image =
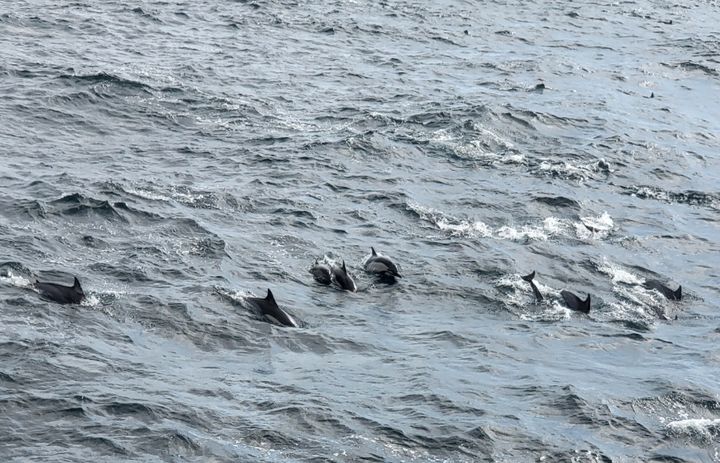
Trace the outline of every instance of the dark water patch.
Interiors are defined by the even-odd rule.
[[[92,218],[99,217],[109,221],[128,222],[107,200],[100,200],[77,193],[72,193],[50,202],[48,209],[50,214],[58,215],[73,218]]]
[[[0,210],[3,216],[12,220],[41,220],[46,218],[47,214],[46,210],[42,203],[36,200],[26,200],[4,199],[0,199]]]
[[[430,39],[433,40],[446,44],[456,46],[463,46],[458,43],[454,41],[449,38],[441,36],[431,36]]]
[[[249,444],[262,447],[270,445],[272,448],[279,449],[292,449],[297,448],[303,445],[303,442],[290,436],[285,435],[275,429],[265,428],[248,429],[243,435],[242,440]]]
[[[300,406],[279,404],[273,403],[271,408],[265,410],[268,415],[276,415],[282,418],[283,422],[291,423],[294,429],[316,434],[331,435],[339,434],[344,435],[350,435],[354,430],[347,426],[339,419],[334,418],[331,410],[326,407],[321,407],[308,405]],[[270,404],[266,404],[264,408]]]
[[[288,216],[306,219],[314,223],[317,219],[313,213],[307,210],[301,209],[278,208],[270,212],[274,216]]]
[[[557,396],[554,394],[551,395],[557,397],[548,404],[548,409],[546,413],[560,414],[566,417],[572,424],[589,425],[599,425],[593,409],[588,402],[573,392],[570,386],[563,387],[563,392]]]
[[[80,85],[103,85],[114,86],[118,88],[132,90],[139,90],[151,94],[152,87],[142,82],[118,76],[111,73],[102,72],[97,73],[83,74],[63,74],[58,77],[59,79]]]
[[[393,401],[413,409],[421,409],[425,407],[430,407],[435,408],[442,413],[461,413],[468,414],[475,417],[479,417],[487,414],[484,410],[462,405],[452,401],[442,396],[435,394],[408,394],[399,396],[393,398]],[[481,438],[489,438],[485,435],[482,435]]]
[[[95,92],[87,91],[76,91],[59,95],[50,96],[47,101],[49,105],[54,106],[76,107],[91,106],[98,104],[103,96]]]
[[[188,392],[204,397],[221,397],[229,401],[235,400],[235,396],[231,393],[229,391],[223,390],[196,389],[195,389],[190,389]]]
[[[103,455],[107,455],[126,456],[130,455],[129,451],[114,440],[103,436],[94,436],[81,436],[75,439],[73,443],[84,447],[86,446]]]
[[[692,459],[687,459],[677,456],[670,455],[659,453],[654,453],[649,455],[648,456],[648,462],[651,463],[693,463],[696,461]]]
[[[199,237],[211,239],[216,245],[216,246],[224,248],[224,242],[221,238],[210,231],[194,219],[188,218],[174,218],[169,220],[160,222],[164,224],[160,228],[160,233],[168,237],[192,237],[199,238]]]
[[[143,18],[148,19],[154,22],[161,23],[163,22],[158,18],[158,17],[151,13],[147,12],[140,7],[137,7],[130,10],[130,11]]]
[[[100,238],[95,237],[91,235],[85,235],[80,238],[80,242],[84,245],[91,248],[100,249],[106,249],[110,246],[107,242]]]
[[[648,340],[642,334],[638,333],[617,333],[613,334],[604,334],[600,336],[607,337],[624,338],[631,339],[631,340],[643,342]]]
[[[128,217],[132,217],[137,220],[140,219],[139,222],[150,221],[154,221],[163,219],[163,216],[155,213],[148,212],[138,208],[131,206],[124,202],[114,202],[112,205],[116,211],[123,211],[127,213],[126,216]]]
[[[439,111],[433,111],[429,112],[425,112],[411,115],[406,118],[406,122],[420,125],[427,128],[437,128],[435,129],[443,128],[451,124],[453,118],[451,112]]]
[[[25,185],[22,189],[25,193],[31,195],[36,198],[40,197],[49,198],[56,197],[61,194],[61,190],[57,186],[52,183],[40,180],[30,181],[26,186]]]
[[[417,341],[424,342],[430,345],[437,345],[438,342],[446,342],[458,347],[474,346],[478,344],[473,340],[448,330],[441,331],[433,331],[418,333],[412,335],[409,337]]]
[[[145,283],[153,281],[153,279],[149,277],[145,271],[137,267],[135,263],[128,260],[124,263],[119,262],[112,264],[104,262],[97,262],[89,266],[90,270],[99,274],[113,277],[122,282],[129,283],[138,282]]]
[[[506,119],[518,124],[522,127],[526,129],[532,130],[536,130],[530,120],[532,118],[527,116],[529,114],[523,114],[523,115],[506,112],[501,114]],[[531,113],[533,116],[535,115]]]
[[[666,66],[674,68],[680,68],[687,71],[700,71],[705,74],[711,76],[718,76],[718,71],[715,69],[701,63],[690,61],[685,61],[675,64],[670,64],[662,63]]]
[[[11,376],[11,375],[4,372],[0,371],[0,382],[5,383],[7,388],[7,384],[14,384],[18,382]]]
[[[143,404],[130,402],[124,403],[120,402],[116,402],[101,407],[104,413],[118,417],[130,416],[146,423],[159,421],[159,419],[153,408]]]
[[[569,198],[560,196],[556,197],[536,197],[532,199],[535,201],[552,207],[563,208],[570,208],[574,209],[579,210],[581,206],[578,202]]]

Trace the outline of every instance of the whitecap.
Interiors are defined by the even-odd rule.
[[[613,283],[625,283],[633,285],[638,285],[644,283],[645,279],[628,271],[621,266],[610,262],[605,258],[603,258],[603,263],[598,268],[599,271],[608,275],[611,277]]]
[[[699,435],[704,437],[711,438],[720,434],[720,419],[713,419],[697,418],[695,419],[686,419],[674,421],[667,423],[667,428],[678,434],[694,435]]]

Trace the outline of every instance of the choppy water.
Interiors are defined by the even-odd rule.
[[[74,2],[16,0],[3,3],[0,22],[0,451],[3,461],[266,461],[511,462],[534,461],[720,461],[720,320],[718,283],[720,174],[720,10],[715,2],[416,2],[134,1]],[[359,280],[360,292],[350,294],[315,285],[308,270],[315,258],[345,259]],[[282,305],[309,325],[301,329],[280,328],[256,319],[243,298],[271,288]],[[41,300],[29,286],[36,275],[68,282],[78,274],[89,296],[81,306],[62,306]],[[405,277],[397,286],[376,285],[361,269],[371,245],[397,260]],[[590,316],[570,312],[558,302],[562,288],[594,296]],[[670,302],[640,284],[649,277],[684,286],[684,301]],[[537,305],[521,275],[534,269],[547,302]]]

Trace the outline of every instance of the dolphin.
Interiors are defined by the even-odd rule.
[[[270,289],[268,289],[266,298],[252,297],[247,298],[247,300],[254,304],[261,312],[266,319],[272,323],[275,323],[282,326],[295,327],[300,327],[299,321],[294,317],[282,309],[278,306]]]
[[[85,295],[77,278],[78,277],[74,277],[74,282],[73,286],[65,286],[54,283],[35,281],[35,286],[38,290],[41,296],[47,299],[63,304],[79,304],[85,297]]]
[[[673,291],[668,287],[663,284],[658,280],[650,279],[651,280],[646,280],[643,286],[648,289],[654,289],[662,293],[667,299],[672,300],[681,300],[682,296],[682,286],[679,286],[677,290]]]
[[[539,302],[543,301],[543,297],[539,290],[533,281],[535,276],[535,271],[534,271],[530,274],[525,276],[521,276],[522,279],[530,283],[530,285],[536,298],[536,301]]]
[[[311,267],[310,272],[313,276],[315,280],[319,283],[326,285],[331,284],[332,279],[332,275],[331,268],[327,264],[323,263],[319,263],[316,258],[315,264]]]
[[[578,311],[586,314],[590,312],[590,308],[591,298],[589,293],[585,301],[583,301],[577,296],[573,293],[566,290],[562,290],[561,294],[566,304],[570,309]]]
[[[342,267],[337,266],[333,266],[332,271],[332,275],[335,282],[339,287],[343,289],[352,292],[357,292],[357,287],[355,282],[351,275],[348,272],[346,268],[345,261],[342,262]]]
[[[387,257],[377,254],[373,246],[371,249],[372,254],[366,261],[364,267],[368,273],[377,274],[380,278],[389,282],[394,282],[396,278],[401,278],[397,266]]]

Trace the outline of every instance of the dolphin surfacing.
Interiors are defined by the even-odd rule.
[[[298,320],[287,312],[278,306],[270,289],[268,288],[266,298],[250,297],[246,299],[254,304],[258,308],[265,319],[272,323],[278,324],[278,325],[297,328],[301,326]]]
[[[331,269],[327,264],[323,263],[319,263],[316,258],[315,264],[311,267],[310,272],[315,280],[319,283],[325,285],[330,285],[332,281],[332,273]]]
[[[65,286],[55,283],[35,281],[35,286],[43,298],[62,304],[78,304],[86,297],[77,277],[74,277],[74,281],[73,286]]]
[[[677,290],[673,291],[667,286],[663,284],[659,281],[654,279],[649,279],[651,280],[646,280],[643,286],[648,289],[653,289],[658,291],[665,296],[668,300],[678,300],[678,301],[682,299],[682,286],[679,286]]]
[[[530,285],[536,298],[536,301],[539,302],[543,301],[543,297],[533,280],[534,280],[535,275],[535,271],[534,271],[530,274],[525,276],[521,276],[521,278],[525,281],[527,281]]]
[[[589,293],[585,301],[581,300],[578,296],[571,292],[564,289],[561,293],[566,305],[571,309],[577,311],[587,314],[590,312],[591,297]]]
[[[366,261],[364,267],[367,272],[379,276],[381,280],[391,283],[395,282],[395,278],[402,278],[395,263],[391,261],[388,257],[380,255],[375,251],[374,247],[371,247],[371,256]]]
[[[354,280],[348,271],[347,271],[345,262],[343,259],[342,263],[342,267],[337,266],[333,266],[332,271],[332,277],[335,282],[341,289],[346,290],[352,292],[356,292],[357,288],[356,284]]]

